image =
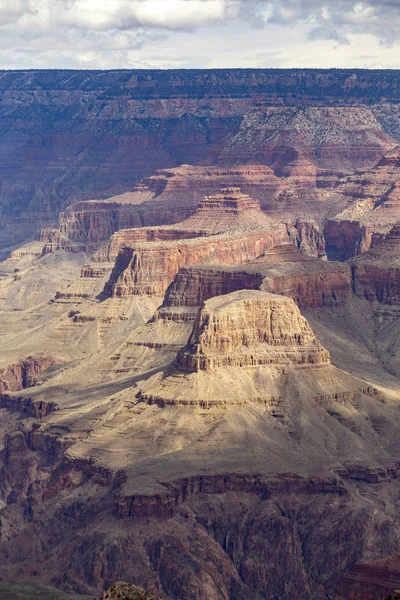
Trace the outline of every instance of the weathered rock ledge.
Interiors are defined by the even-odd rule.
[[[332,494],[341,496],[346,494],[346,489],[338,478],[333,477],[329,478],[315,477],[307,478],[291,474],[284,474],[268,477],[257,474],[249,474],[232,473],[219,475],[201,476],[196,476],[179,480],[169,484],[163,484],[166,489],[165,494],[147,495],[117,495],[114,502],[114,513],[121,518],[132,517],[156,517],[160,519],[167,519],[172,518],[177,507],[196,494],[223,494],[229,491],[242,492],[257,495],[265,499],[279,494]]]

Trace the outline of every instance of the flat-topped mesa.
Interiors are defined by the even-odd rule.
[[[400,223],[398,223],[389,233],[381,243],[366,253],[352,260],[352,264],[354,287],[355,294],[370,301],[377,301],[384,304],[396,306],[400,306]]]
[[[197,317],[187,345],[179,351],[177,359],[180,367],[190,371],[206,371],[221,367],[246,367],[262,365],[308,364],[317,365],[330,363],[329,353],[323,348],[315,336],[308,323],[292,300],[265,292],[241,290],[227,295],[213,298],[205,302]]]
[[[127,247],[122,249],[119,253],[109,280],[104,289],[104,296],[109,297],[121,297],[131,295],[163,295],[168,286],[182,267],[189,264],[220,264],[225,265],[243,264],[260,256],[267,250],[288,239],[286,226],[282,225],[269,230],[257,231],[227,235],[217,235],[208,237],[189,239],[160,243],[145,243],[139,244],[133,248]]]

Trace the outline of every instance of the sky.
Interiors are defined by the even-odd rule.
[[[105,0],[0,0],[0,69],[55,68],[109,69],[120,68],[289,68],[294,67],[337,68],[400,68],[400,0]]]

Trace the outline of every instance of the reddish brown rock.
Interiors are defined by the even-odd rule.
[[[201,201],[193,216],[174,226],[166,226],[158,228],[146,228],[124,229],[115,233],[106,245],[100,248],[93,256],[93,261],[110,262],[116,259],[120,250],[126,246],[133,247],[137,244],[149,242],[164,242],[204,237],[230,231],[236,233],[241,230],[246,231],[266,229],[271,229],[271,220],[260,209],[259,203],[248,195],[241,192],[240,188],[222,188],[219,193],[211,196],[205,196]]]
[[[400,305],[400,223],[390,231],[385,240],[365,254],[353,260],[352,264],[355,294],[370,301],[377,301],[384,304],[391,305]]]
[[[335,591],[334,600],[387,600],[389,596],[393,595],[395,590],[400,589],[400,556],[396,556],[377,561],[356,565],[340,579]]]
[[[182,268],[166,292],[163,307],[172,307],[199,306],[207,299],[242,289],[260,289],[292,298],[300,308],[315,308],[325,306],[338,306],[350,298],[352,293],[352,277],[350,264],[328,262],[311,258],[298,250],[291,244],[283,244],[268,251],[256,261],[239,266],[187,266]]]
[[[346,207],[337,216],[326,223],[325,230],[326,251],[329,258],[335,260],[344,260],[365,252],[380,241],[400,219],[400,147],[396,147],[382,158],[376,167],[368,171],[356,174],[342,180],[336,189],[331,195],[331,201],[338,202]]]
[[[119,296],[148,294],[153,295],[162,295],[181,267],[187,264],[238,264],[246,262],[263,254],[266,250],[287,239],[287,228],[283,226],[274,230],[254,232],[247,234],[241,233],[229,235],[218,235],[205,238],[198,238],[162,243],[139,244],[133,248],[128,247],[121,250],[116,260],[112,273],[104,291],[106,296]]]
[[[37,356],[32,356],[22,360],[18,363],[9,365],[9,366],[0,370],[0,394],[6,391],[18,391],[35,385],[37,377],[50,366],[54,364],[54,360],[50,356],[44,355],[39,355]]]

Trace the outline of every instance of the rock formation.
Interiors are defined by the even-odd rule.
[[[269,364],[324,364],[329,362],[329,355],[319,344],[307,323],[292,300],[265,293],[253,291],[240,291],[227,296],[222,296],[208,300],[200,311],[196,320],[187,346],[178,353],[178,365],[190,371],[206,371],[225,366],[238,366],[242,367]]]
[[[240,264],[259,257],[268,249],[287,239],[287,229],[282,224],[279,228],[273,228],[245,233],[237,233],[216,235],[205,238],[197,238],[167,242],[139,243],[132,248],[128,247],[122,249],[119,253],[109,280],[104,291],[106,296],[120,297],[130,295],[162,295],[181,267],[190,264]]]
[[[321,382],[327,379],[320,367],[331,369],[329,354],[319,343],[307,322],[291,299],[260,291],[243,290],[207,300],[199,311],[187,345],[178,352],[175,371],[165,377],[156,375],[140,385],[139,399],[160,405],[171,404],[199,405],[205,407],[221,404],[258,402],[275,407],[279,403],[282,393],[281,387],[288,376],[285,369],[293,369],[312,366],[315,370],[315,380],[312,384],[313,372],[308,379],[310,394],[321,385],[318,381],[320,372]],[[371,389],[350,378],[344,384],[345,388],[349,385],[343,397],[352,397],[359,389],[371,394]],[[329,397],[328,385],[324,391],[324,397]],[[315,391],[315,399],[323,396]],[[337,388],[334,393],[340,398]]]
[[[389,233],[384,241],[376,247],[365,254],[353,260],[352,264],[355,294],[370,301],[377,301],[384,304],[400,306],[400,224],[397,224]]]
[[[400,196],[399,192],[400,172],[400,148],[396,147],[382,158],[375,168],[343,179],[332,194],[332,198],[339,197],[341,202],[346,207],[334,218],[327,221],[325,228],[326,250],[329,258],[335,260],[344,260],[364,252],[377,244],[400,219]]]
[[[47,355],[41,355],[37,356],[32,356],[22,360],[18,363],[9,365],[6,368],[0,369],[0,395],[7,391],[19,391],[32,386],[36,384],[36,381],[39,375],[49,367],[54,364],[54,359]]]
[[[116,581],[134,582],[168,600],[275,600],[313,600],[340,595],[364,600],[365,580],[378,592],[383,573],[375,561],[399,555],[400,442],[398,434],[400,384],[399,196],[399,76],[397,72],[286,70],[223,70],[217,71],[1,72],[0,155],[7,158],[0,167],[0,255],[12,255],[0,264],[1,360],[0,387],[0,579],[9,582],[20,580],[96,597]]]
[[[108,243],[97,251],[93,257],[93,261],[108,262],[114,262],[120,250],[126,246],[131,247],[144,242],[165,242],[183,239],[188,239],[214,235],[227,232],[236,233],[241,230],[246,231],[266,229],[271,229],[272,221],[261,210],[258,202],[246,194],[241,193],[240,188],[222,188],[219,193],[211,196],[205,196],[201,201],[194,214],[187,219],[173,226],[156,227],[145,227],[130,229],[124,229],[113,234]]]
[[[342,577],[335,591],[335,600],[387,600],[400,586],[400,558],[397,556],[385,559],[357,565]]]
[[[268,164],[278,177],[299,176],[299,187],[316,177],[322,186],[331,184],[337,173],[372,166],[400,137],[396,114],[393,108],[398,100],[397,73],[302,70],[289,71],[265,70],[224,70],[219,73],[204,70],[199,72],[183,71],[80,71],[34,71],[2,72],[0,91],[2,95],[2,129],[0,153],[8,158],[1,171],[1,248],[11,248],[28,239],[40,226],[56,224],[59,210],[85,199],[99,200],[131,190],[136,183],[159,169],[203,162],[210,164],[230,165],[243,163]],[[100,216],[98,220],[89,209],[86,217],[67,216],[75,236],[81,237],[86,226],[88,236],[96,239],[115,226]],[[127,218],[128,212],[115,207],[111,221],[137,226],[141,224],[156,224],[149,215],[140,223],[140,211]],[[154,214],[160,220],[162,213],[155,208]],[[16,174],[15,164],[22,165]],[[19,132],[24,131],[23,143]],[[93,226],[97,222],[99,233]]]
[[[242,289],[259,289],[276,294],[281,294],[292,298],[300,308],[315,308],[325,306],[339,306],[348,300],[352,293],[352,277],[350,265],[341,263],[331,263],[311,258],[298,250],[291,243],[285,243],[268,250],[255,261],[239,266],[192,266],[182,267],[166,292],[163,308],[199,306],[207,299]]]

